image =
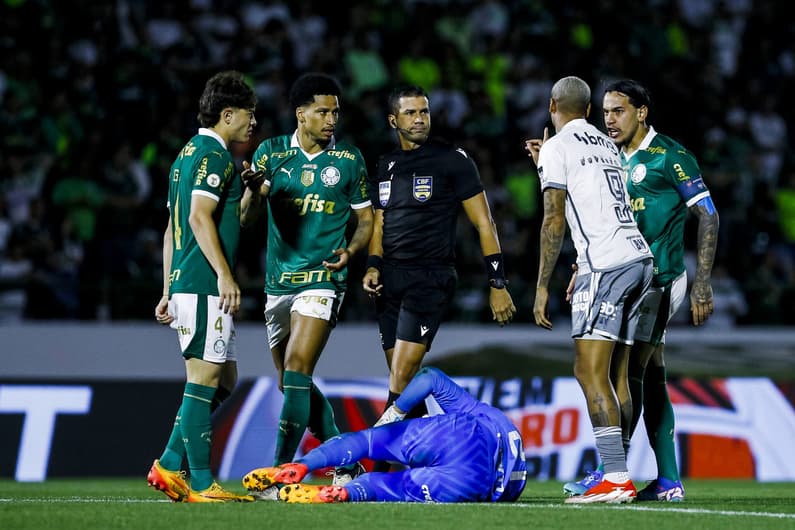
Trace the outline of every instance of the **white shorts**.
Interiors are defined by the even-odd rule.
[[[291,312],[296,312],[305,316],[322,319],[328,322],[331,328],[336,326],[339,309],[345,294],[329,289],[309,289],[296,294],[284,295],[267,295],[266,307],[264,311],[268,335],[269,347],[273,348],[285,339],[290,333]]]
[[[219,307],[220,296],[202,295],[186,293],[176,293],[171,295],[169,302],[169,312],[175,319],[169,326],[177,331],[181,350],[184,357],[189,358],[196,358],[215,363],[223,363],[227,361],[236,361],[236,333],[232,314],[224,313]]]
[[[656,345],[665,342],[665,331],[671,318],[678,310],[684,301],[687,289],[687,275],[685,271],[670,283],[661,287],[650,287],[648,294],[641,303],[640,315],[635,336],[635,340]]]

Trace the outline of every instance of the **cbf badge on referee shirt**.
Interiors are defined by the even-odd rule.
[[[420,202],[425,202],[432,196],[432,188],[433,176],[413,176],[413,187],[412,189],[414,198]]]
[[[389,200],[391,193],[391,181],[384,181],[379,183],[379,201],[382,206],[386,206]]]

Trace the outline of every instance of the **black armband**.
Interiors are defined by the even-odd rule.
[[[368,269],[370,268],[374,268],[381,271],[383,266],[384,261],[382,256],[376,255],[369,255],[367,259],[366,265]]]
[[[501,252],[483,257],[487,272],[488,278],[490,283],[495,280],[505,281],[505,276],[503,256]]]
[[[505,265],[502,259],[502,253],[495,254],[491,254],[487,256],[483,256],[483,261],[486,265],[486,272],[489,276],[489,285],[497,289],[504,289],[508,282],[505,278]]]

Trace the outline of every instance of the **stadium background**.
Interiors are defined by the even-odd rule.
[[[148,1],[6,0],[0,7],[0,176],[0,319],[149,319],[161,277],[159,242],[166,219],[167,170],[180,146],[195,132],[197,99],[209,74],[232,67],[248,74],[260,97],[256,138],[235,150],[239,162],[247,158],[262,138],[293,131],[294,115],[284,99],[295,76],[310,68],[333,74],[343,82],[341,134],[360,147],[372,172],[379,155],[395,145],[385,120],[385,92],[398,81],[417,82],[430,90],[434,131],[466,147],[479,166],[497,222],[520,321],[530,322],[540,216],[537,177],[523,150],[523,139],[541,134],[548,118],[547,107],[550,84],[563,75],[577,74],[593,85],[593,122],[601,127],[601,86],[610,79],[628,75],[649,85],[655,102],[650,121],[658,130],[676,138],[697,155],[722,219],[714,279],[717,313],[710,326],[792,324],[795,314],[788,310],[795,286],[795,165],[792,153],[793,106],[781,104],[795,91],[795,27],[779,12],[784,3],[771,0],[646,0],[638,2],[446,1],[352,1],[343,10],[330,1],[244,2],[221,0]],[[460,321],[488,321],[483,274],[477,243],[464,224],[460,231],[458,255],[461,283],[451,318]],[[261,319],[265,227],[261,224],[245,231],[238,276],[246,293],[243,320]],[[370,308],[360,288],[352,288],[343,307],[342,321],[370,321]],[[552,292],[566,281],[573,249],[565,249]],[[357,257],[351,276],[359,278],[364,256]],[[556,299],[551,311],[563,316],[568,309]],[[693,226],[689,226],[688,247],[693,250]]]
[[[176,152],[196,130],[196,100],[208,75],[232,67],[248,74],[260,97],[256,138],[234,150],[238,162],[247,159],[261,138],[293,131],[294,117],[285,97],[292,80],[306,69],[335,74],[343,83],[341,135],[360,147],[372,172],[378,156],[395,144],[385,122],[385,94],[398,80],[418,83],[430,90],[434,131],[464,146],[478,163],[500,231],[512,293],[520,310],[509,339],[489,324],[480,251],[465,222],[460,228],[458,255],[461,282],[450,318],[429,358],[455,373],[507,379],[506,371],[528,383],[538,374],[559,382],[570,374],[570,341],[565,333],[567,308],[560,297],[551,308],[558,333],[543,340],[530,323],[540,211],[537,177],[522,148],[524,138],[540,135],[546,124],[550,84],[563,75],[578,74],[594,87],[593,123],[601,126],[601,86],[613,77],[633,77],[650,86],[654,103],[650,121],[658,130],[679,140],[697,155],[722,219],[713,283],[717,311],[705,329],[690,335],[687,306],[677,315],[671,336],[672,372],[700,377],[695,387],[713,389],[718,401],[696,391],[696,401],[717,411],[731,401],[723,382],[704,382],[707,376],[771,375],[788,406],[777,424],[787,436],[793,420],[791,301],[795,286],[795,162],[791,155],[793,106],[782,104],[795,87],[795,29],[782,14],[783,3],[770,0],[646,0],[639,2],[446,1],[348,2],[343,10],[330,2],[238,2],[219,0],[89,2],[85,1],[5,0],[0,9],[0,327],[4,340],[0,373],[0,431],[7,433],[0,445],[0,476],[16,476],[28,435],[52,444],[49,460],[33,462],[46,472],[70,474],[69,462],[91,448],[82,442],[108,422],[100,404],[117,398],[126,383],[134,390],[121,403],[137,421],[109,426],[125,436],[132,430],[150,433],[126,450],[139,451],[119,470],[108,466],[107,473],[136,474],[159,449],[173,413],[161,403],[179,399],[181,368],[172,334],[150,322],[161,284],[160,239],[165,222],[166,174]],[[354,282],[344,304],[340,327],[317,369],[322,377],[378,378],[386,372],[359,360],[364,355],[383,365],[368,300]],[[241,362],[244,396],[269,373],[261,322],[265,226],[245,230],[237,275],[246,294],[240,333],[250,337],[249,357]],[[51,387],[77,387],[74,411],[50,415],[25,403],[47,403]],[[574,250],[566,247],[551,289],[563,292]],[[731,430],[723,438],[732,447],[749,441]],[[753,460],[741,456],[737,468],[754,476]],[[352,265],[351,279],[361,277],[362,255]],[[692,252],[694,232],[689,225],[687,243]]]

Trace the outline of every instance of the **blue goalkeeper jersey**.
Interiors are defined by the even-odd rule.
[[[445,374],[438,369],[426,367],[421,370],[410,383],[394,404],[403,411],[409,411],[427,396],[431,394],[445,414],[465,414],[475,419],[482,431],[494,437],[496,450],[493,456],[492,477],[488,478],[493,484],[491,501],[495,502],[516,500],[524,489],[526,481],[526,464],[523,443],[520,434],[510,419],[499,409],[477,400]],[[449,448],[450,453],[456,453],[456,457],[465,459],[478,458],[478,454],[466,455],[467,451],[477,452],[483,449],[479,445],[462,445],[455,431],[441,430],[430,431],[421,430],[423,436],[433,436],[433,440],[404,440],[404,443],[421,446],[427,444]],[[460,477],[462,482],[471,477]]]
[[[388,422],[377,427],[342,434],[328,440],[298,460],[314,470],[330,466],[348,466],[366,457],[378,461],[398,462],[406,466],[402,471],[365,473],[358,476],[344,486],[351,502],[504,502],[518,499],[525,485],[527,475],[523,443],[519,433],[511,421],[499,410],[475,399],[442,372],[431,368],[423,368],[412,380],[394,405],[403,410],[410,410],[428,396],[433,396],[445,413],[427,417]]]

